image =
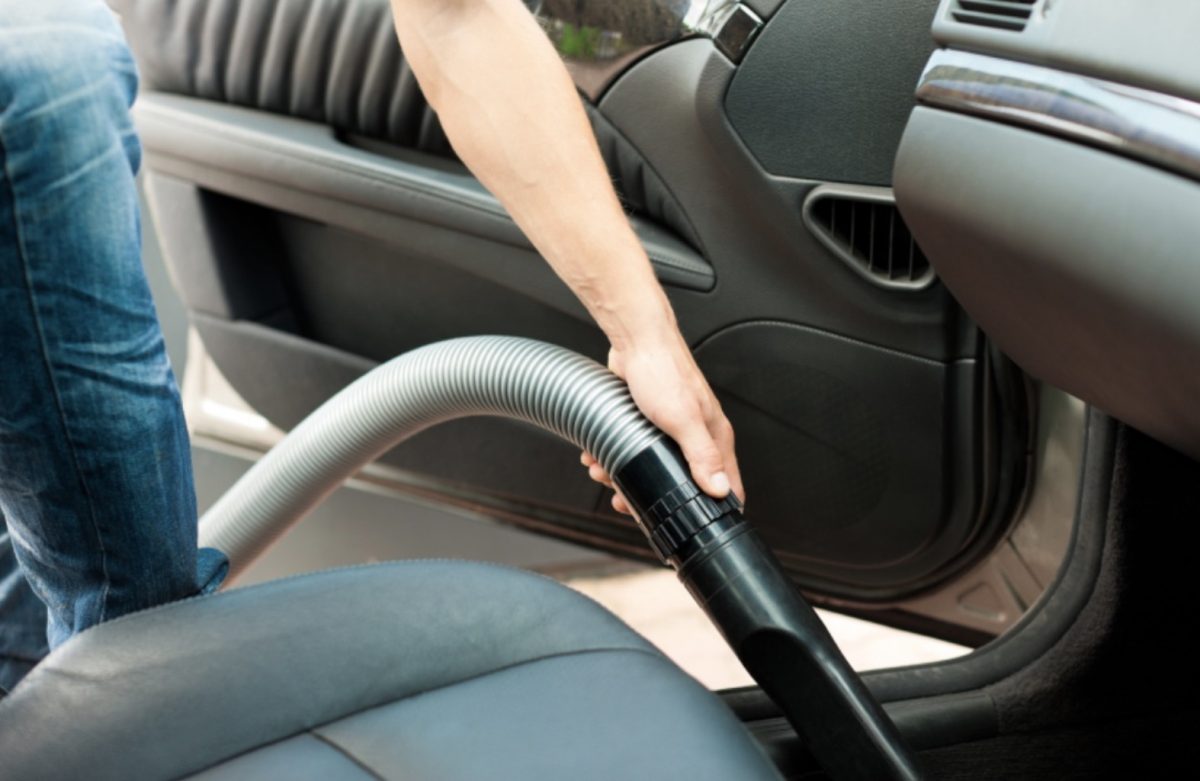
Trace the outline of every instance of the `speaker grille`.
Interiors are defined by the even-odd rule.
[[[889,288],[921,289],[933,281],[934,275],[928,260],[917,244],[891,198],[890,192],[874,190],[857,194],[846,192],[831,192],[819,188],[807,199],[805,212],[810,229],[838,256],[868,280]]]
[[[951,17],[960,23],[1018,32],[1024,30],[1032,14],[1033,7],[1038,0],[955,0],[951,10]]]

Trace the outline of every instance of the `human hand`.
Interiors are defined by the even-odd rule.
[[[678,443],[700,488],[715,498],[723,498],[731,489],[744,502],[744,490],[735,454],[733,429],[679,332],[672,328],[670,332],[629,344],[621,349],[613,348],[609,354],[609,369],[626,381],[636,405],[647,418]],[[591,455],[585,452],[580,458],[592,479],[616,490],[611,477]],[[628,514],[633,512],[618,491],[611,502],[615,510]]]

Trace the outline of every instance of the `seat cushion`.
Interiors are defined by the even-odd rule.
[[[311,778],[497,779],[674,777],[691,779],[778,778],[776,771],[725,705],[602,607],[549,579],[505,567],[459,562],[404,562],[309,575],[167,605],[96,626],[58,649],[0,703],[0,753],[5,777],[26,779]]]

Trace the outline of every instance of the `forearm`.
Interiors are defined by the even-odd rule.
[[[499,199],[540,252],[583,303],[610,340],[609,367],[627,382],[633,398],[645,415],[680,444],[702,489],[717,497],[724,496],[731,488],[741,494],[732,430],[678,330],[671,308],[619,203],[574,86],[553,48],[520,0],[391,0],[401,44],[422,88],[461,159]],[[594,479],[608,482],[602,468],[584,455]]]
[[[573,84],[545,35],[519,0],[391,0],[402,47],[426,95],[460,158],[502,203],[544,257],[578,297],[618,349],[638,338],[675,333],[673,316],[645,254],[618,201]]]

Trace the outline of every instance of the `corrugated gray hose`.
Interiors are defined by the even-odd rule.
[[[200,545],[219,549],[230,558],[230,579],[245,569],[296,522],[358,470],[404,439],[440,422],[473,415],[496,415],[523,420],[563,437],[592,454],[611,475],[663,435],[638,412],[624,383],[599,363],[563,348],[533,340],[500,336],[479,336],[444,341],[401,355],[363,376],[322,405],[256,464],[200,519]]]
[[[472,415],[498,415],[527,421],[561,436],[596,456],[629,501],[657,554],[676,569],[682,581],[719,628],[750,673],[777,702],[833,779],[917,779],[918,771],[897,730],[846,661],[811,607],[800,597],[771,551],[742,519],[740,502],[732,495],[717,501],[698,489],[678,448],[639,413],[624,383],[594,361],[553,345],[517,338],[493,336],[464,338],[431,345],[397,358],[367,374],[320,407],[249,471],[200,521],[200,543],[224,551],[231,559],[231,576],[237,575],[285,531],[357,470],[405,438],[439,422]]]

